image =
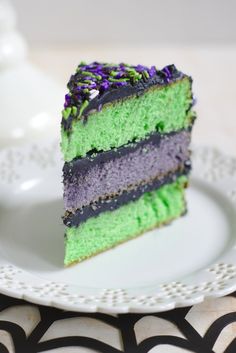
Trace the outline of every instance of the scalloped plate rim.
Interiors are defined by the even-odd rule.
[[[232,243],[232,248],[224,254],[220,262],[214,263],[209,267],[197,272],[202,281],[191,284],[176,282],[167,283],[158,286],[160,290],[152,294],[130,295],[128,289],[106,288],[102,292],[92,295],[76,293],[72,287],[60,282],[54,282],[46,280],[42,283],[34,284],[37,279],[39,283],[43,279],[33,275],[4,260],[0,260],[0,293],[37,304],[56,307],[65,310],[85,312],[102,312],[115,314],[132,312],[139,313],[147,313],[165,311],[180,307],[193,305],[201,302],[207,298],[219,297],[230,294],[236,290],[236,257],[233,256],[236,251],[236,246]],[[236,214],[236,189],[235,185],[236,179],[236,158],[227,155],[212,147],[195,147],[193,154],[194,166],[193,175],[206,183],[210,183],[215,187],[226,186],[226,195]],[[10,162],[5,159],[7,157],[16,155],[26,159],[26,163],[38,163],[40,168],[53,168],[58,161],[58,141],[44,141],[44,142],[28,144],[22,147],[11,147],[0,151],[0,166],[4,166],[0,172],[1,184],[15,183],[12,177],[7,178],[7,172],[17,161],[12,156]],[[179,296],[167,298],[165,288],[172,293],[179,292]],[[44,160],[37,159],[40,152]],[[197,171],[201,165],[201,172]],[[50,288],[45,292],[45,287]]]

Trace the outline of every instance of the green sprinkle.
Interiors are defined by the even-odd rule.
[[[77,115],[77,107],[73,106],[72,109],[72,115],[75,116]]]
[[[118,67],[118,64],[112,63],[107,63],[103,65],[105,66],[103,67],[113,67],[111,66],[115,67]]]
[[[82,71],[81,74],[87,76],[89,76],[93,78],[97,78],[98,77],[94,74],[88,71]]]
[[[142,77],[142,75],[138,73],[133,74],[135,75],[131,75],[131,77],[135,83],[136,82],[139,81]]]
[[[129,79],[127,78],[123,78],[117,79],[113,78],[109,78],[107,79],[111,82],[122,82],[129,81]]]
[[[130,73],[132,73],[136,74],[137,72],[134,68],[130,67],[127,67],[126,70],[127,71]]]
[[[62,115],[65,120],[67,120],[71,113],[72,109],[71,107],[69,107],[65,108],[62,112]]]
[[[115,76],[119,73],[115,71],[111,71],[110,74],[111,76]]]
[[[94,76],[99,80],[103,79],[102,78],[102,76],[97,74]]]
[[[81,117],[83,112],[87,106],[88,106],[89,102],[88,100],[85,100],[82,104],[80,109],[78,117],[80,118]]]
[[[81,61],[79,65],[79,66],[83,66],[87,64],[85,61]]]
[[[131,79],[132,78],[134,81],[135,82],[141,79],[142,78],[142,74],[138,73],[134,68],[128,68],[130,67],[126,68],[126,70],[128,73]]]
[[[90,84],[94,82],[90,80],[85,80],[82,82]]]
[[[146,78],[149,78],[149,74],[145,69],[143,72],[143,76]]]
[[[84,94],[85,93],[89,93],[90,92],[88,88],[84,88],[86,89],[83,89]]]

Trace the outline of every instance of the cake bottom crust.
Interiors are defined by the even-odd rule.
[[[124,206],[132,201],[136,201],[146,193],[151,192],[160,188],[167,184],[170,184],[174,182],[181,176],[185,175],[186,177],[189,175],[191,168],[191,162],[187,160],[184,164],[180,165],[178,169],[170,171],[167,175],[159,175],[159,177],[147,183],[141,184],[135,188],[131,190],[124,190],[120,195],[108,197],[107,199],[96,202],[75,211],[75,213],[69,212],[67,210],[63,219],[64,224],[68,227],[79,227],[82,223],[86,221],[90,218],[94,218],[107,211],[113,211],[119,208]]]

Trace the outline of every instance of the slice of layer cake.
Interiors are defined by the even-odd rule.
[[[62,141],[61,146],[65,161],[63,172],[65,212],[64,221],[66,226],[65,247],[65,265],[69,265],[83,260],[135,237],[150,229],[168,223],[186,212],[184,190],[187,185],[190,168],[190,153],[189,148],[192,125],[195,117],[192,108],[193,103],[191,78],[177,70],[174,65],[167,66],[159,71],[154,66],[150,68],[141,65],[133,66],[123,64],[115,65],[95,62],[88,65],[81,63],[68,83],[69,92],[66,98],[62,121]]]

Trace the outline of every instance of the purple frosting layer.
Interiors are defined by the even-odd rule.
[[[110,196],[118,195],[125,190],[130,190],[141,184],[147,183],[153,180],[175,171],[189,159],[189,154],[190,132],[184,130],[174,134],[163,135],[159,138],[151,138],[136,144],[126,155],[123,150],[122,154],[117,153],[117,158],[113,152],[110,156],[106,154],[106,158],[102,159],[100,154],[92,160],[87,161],[85,166],[85,159],[76,160],[71,163],[67,171],[64,170],[64,194],[65,208],[72,212],[100,199]]]

